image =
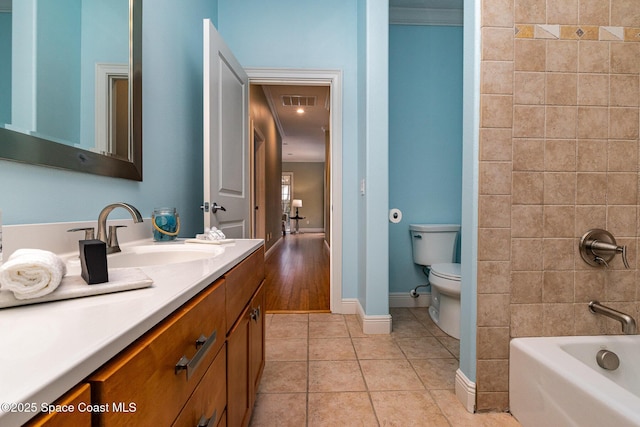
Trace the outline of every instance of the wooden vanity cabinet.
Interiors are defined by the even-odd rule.
[[[262,247],[244,262],[229,272],[225,277],[228,294],[250,295],[227,335],[227,422],[229,427],[248,426],[265,360],[265,349],[264,345],[265,329],[264,304],[265,300],[264,285],[264,251]],[[233,316],[237,309],[234,305],[234,300],[228,301],[227,314]],[[231,324],[229,316],[226,321]]]
[[[80,426],[91,426],[91,412],[83,410],[91,403],[90,385],[86,382],[78,385],[52,404],[54,407],[69,408],[74,408],[68,412],[59,412],[42,413],[24,425],[27,427],[57,427]]]
[[[93,425],[104,426],[133,425],[171,425],[185,405],[214,360],[225,360],[217,358],[219,351],[224,348],[226,321],[224,314],[225,296],[225,282],[222,278],[200,293],[100,369],[89,378],[92,390],[92,401],[96,404],[108,405],[109,411],[94,413]],[[213,383],[221,391],[225,390],[226,382],[223,376]],[[214,364],[214,372],[223,372]]]
[[[100,410],[78,413],[43,414],[28,422],[29,426],[170,426],[174,427],[206,425],[212,427],[235,427],[248,425],[264,365],[265,337],[264,248],[260,247],[228,272],[158,324],[91,375],[87,380],[62,397],[57,402],[76,404],[82,402]]]

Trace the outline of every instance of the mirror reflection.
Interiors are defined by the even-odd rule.
[[[129,159],[128,138],[129,5],[129,0],[60,0],[54,1],[30,0],[12,1],[3,0],[0,25],[0,77],[3,96],[0,97],[0,125],[9,130],[92,151]]]

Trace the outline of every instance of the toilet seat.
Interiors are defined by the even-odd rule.
[[[449,280],[460,281],[461,275],[461,264],[457,263],[442,263],[438,264],[431,265],[431,273],[438,277]]]
[[[447,294],[459,298],[461,286],[461,265],[458,263],[443,263],[441,264],[435,264],[431,266],[429,280],[432,285],[437,288],[439,292]]]

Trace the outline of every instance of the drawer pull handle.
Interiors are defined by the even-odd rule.
[[[196,340],[196,347],[198,349],[192,359],[189,359],[183,355],[175,366],[175,374],[178,375],[181,371],[186,370],[187,381],[189,380],[193,372],[198,366],[208,351],[216,341],[217,337],[217,331],[215,331],[207,338],[202,335]]]
[[[196,427],[213,427],[215,424],[217,417],[217,409],[215,409],[213,414],[211,418],[208,419],[203,415],[199,421]]]

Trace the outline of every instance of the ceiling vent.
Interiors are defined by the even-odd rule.
[[[292,107],[312,107],[316,105],[317,97],[315,96],[286,95],[285,95],[281,96],[283,106]]]

